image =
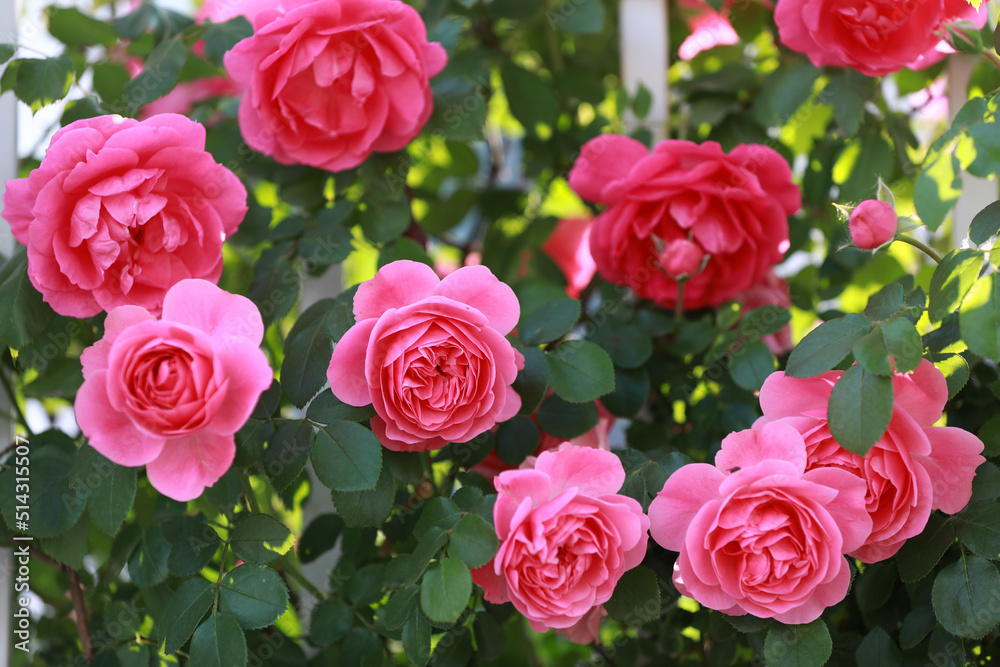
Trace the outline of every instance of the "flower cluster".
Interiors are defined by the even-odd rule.
[[[955,514],[969,502],[976,469],[983,461],[981,440],[960,428],[932,426],[941,416],[947,393],[944,376],[926,359],[912,374],[896,374],[893,382],[896,400],[892,421],[887,431],[863,458],[842,448],[830,434],[826,413],[831,391],[842,372],[836,371],[803,380],[775,372],[765,384],[760,396],[764,417],[750,429],[726,437],[713,465],[690,464],[671,476],[649,508],[652,536],[660,545],[680,553],[673,576],[679,590],[709,607],[731,615],[749,614],[793,624],[810,622],[846,595],[851,578],[844,553],[870,564],[893,556],[907,539],[921,533],[933,508]]]

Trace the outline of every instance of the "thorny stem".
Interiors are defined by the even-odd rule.
[[[84,655],[88,660],[92,660],[94,656],[93,646],[91,641],[86,609],[83,597],[79,574],[74,569],[68,569],[68,573],[70,582],[70,592],[74,610],[74,615],[76,624]]]

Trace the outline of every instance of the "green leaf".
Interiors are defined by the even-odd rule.
[[[747,391],[758,391],[766,379],[776,369],[776,360],[764,341],[754,340],[742,344],[728,356],[728,366],[730,375],[736,384]]]
[[[354,613],[350,606],[342,600],[334,597],[320,602],[313,610],[310,623],[309,636],[311,643],[318,645],[325,645],[340,641],[346,635],[353,625]]]
[[[242,514],[230,534],[230,546],[234,554],[243,561],[254,563],[267,563],[288,552],[294,543],[294,537],[287,527],[269,514]]]
[[[383,613],[386,629],[394,630],[402,627],[415,609],[419,602],[420,587],[412,584],[399,589],[393,593],[383,609]]]
[[[0,43],[0,64],[3,64],[12,59],[17,50],[17,45],[9,43]]]
[[[892,379],[875,374],[861,366],[852,366],[840,378],[832,391],[828,408],[829,427],[831,434],[842,447],[863,457],[870,448],[885,432],[891,419],[894,405]]]
[[[550,395],[538,409],[536,416],[539,426],[544,432],[556,437],[568,440],[588,432],[598,424],[599,414],[597,407],[593,402],[581,403],[570,403],[556,395]]]
[[[484,566],[496,555],[499,545],[498,539],[494,527],[481,516],[470,513],[463,517],[451,531],[448,554],[459,559],[472,569]]]
[[[344,522],[338,515],[330,513],[321,515],[312,520],[303,533],[298,545],[297,553],[302,563],[308,563],[314,561],[322,554],[333,548],[344,527]]]
[[[465,609],[472,592],[472,578],[468,567],[459,558],[442,558],[439,563],[425,574],[420,596],[421,608],[428,619],[435,623],[448,624],[454,623]]]
[[[992,563],[978,556],[966,556],[962,554],[961,558],[940,571],[935,580],[932,592],[933,608],[941,626],[951,634],[970,639],[979,639],[995,628],[1000,620],[1000,605],[995,604],[1000,597],[1000,574]]]
[[[534,453],[540,442],[541,436],[537,426],[530,418],[518,415],[500,425],[497,431],[495,451],[504,463],[514,466],[520,465],[527,457]]]
[[[163,651],[168,655],[181,648],[199,625],[204,616],[212,606],[214,599],[214,589],[211,582],[200,577],[185,580],[169,599],[161,617],[160,635],[164,640]]]
[[[65,57],[42,59],[20,59],[16,75],[16,82],[13,87],[15,96],[29,106],[34,113],[41,108],[64,98],[68,93],[75,74],[75,67],[71,58]]]
[[[630,419],[636,416],[645,404],[650,392],[651,385],[648,371],[644,369],[627,370],[615,368],[615,391],[602,397],[601,402],[607,410],[615,416]]]
[[[57,561],[78,570],[83,568],[83,560],[88,551],[88,542],[91,530],[90,521],[85,517],[81,517],[73,527],[67,532],[52,538],[40,540],[42,550]]]
[[[591,401],[614,390],[614,368],[610,358],[602,348],[592,342],[575,340],[564,342],[547,354],[547,361],[550,385],[555,393],[565,400],[574,403],[582,403]]]
[[[573,0],[573,2],[566,2],[558,4],[546,12],[546,19],[553,28],[573,34],[598,34],[602,32],[605,18],[605,9],[601,0]],[[641,118],[646,115],[637,111],[637,116]]]
[[[351,491],[332,491],[332,497],[338,512],[348,527],[366,527],[377,526],[384,522],[392,510],[395,492],[395,482],[387,466],[383,466],[376,485],[373,490]]]
[[[410,203],[405,195],[398,199],[391,201],[369,203],[365,209],[358,211],[357,216],[365,237],[375,243],[386,243],[402,235],[409,228],[412,218]]]
[[[317,422],[321,424],[328,424],[334,421],[343,421],[360,422],[368,420],[376,414],[372,406],[357,407],[346,404],[341,401],[331,392],[322,392],[313,399],[307,410],[307,416],[310,421]]]
[[[906,541],[895,557],[901,581],[909,583],[919,581],[929,574],[948,548],[955,542],[955,529],[951,521],[940,514],[934,513],[930,517],[922,533]]]
[[[281,492],[297,479],[310,455],[313,432],[313,426],[306,421],[285,423],[272,437],[265,453],[261,466],[277,492]]]
[[[969,236],[973,243],[978,245],[986,242],[991,237],[1000,231],[1000,201],[990,204],[978,213],[974,217],[970,225]]]
[[[852,352],[858,364],[877,375],[893,376],[893,370],[888,351],[881,325],[855,341]]]
[[[512,115],[523,125],[527,132],[537,135],[537,126],[541,124],[555,129],[559,113],[558,103],[549,85],[536,74],[517,65],[512,60],[504,60],[500,70],[504,89]]]
[[[314,435],[311,458],[318,479],[326,486],[337,491],[358,491],[374,489],[379,479],[379,475],[382,464],[381,444],[372,431],[354,422],[342,421],[334,421],[318,429]]]
[[[878,627],[871,631],[860,644],[856,652],[857,664],[874,667],[902,667],[902,657],[894,642],[884,629]]]
[[[134,584],[140,588],[150,588],[164,581],[168,573],[168,560],[171,549],[171,545],[163,536],[160,525],[147,526],[135,550],[128,561],[129,574]]]
[[[235,617],[227,613],[218,613],[213,615],[196,630],[192,639],[189,664],[201,667],[244,667],[247,663],[247,648],[244,633]]]
[[[44,331],[55,315],[54,311],[44,302],[42,296],[31,284],[27,274],[27,257],[26,250],[19,247],[18,251],[0,267],[0,342],[7,346],[17,349],[34,340]]]
[[[157,45],[149,55],[141,72],[124,86],[129,110],[133,113],[141,107],[164,96],[173,89],[188,58],[189,49],[181,39],[172,39]]]
[[[558,339],[572,329],[579,318],[581,311],[580,303],[577,299],[563,298],[542,305],[523,315],[518,325],[518,336],[527,345],[534,346],[553,341]]]
[[[960,178],[961,168],[958,157],[951,153],[945,153],[927,164],[916,180],[914,191],[914,204],[921,221],[932,230],[936,230],[943,222],[960,197],[962,190],[962,183]]]
[[[247,467],[259,464],[262,460],[265,454],[267,442],[271,440],[275,432],[274,422],[269,419],[260,419],[250,418],[235,435],[236,453],[234,460],[234,465],[240,467]]]
[[[244,629],[258,629],[270,625],[285,612],[288,604],[288,592],[282,579],[275,571],[263,565],[255,564],[243,564],[229,571],[223,578],[219,585],[221,610],[232,614]]]
[[[751,109],[751,115],[759,124],[766,127],[782,125],[807,101],[812,94],[814,83],[821,73],[821,70],[806,62],[800,61],[792,65],[779,68],[766,77]]]
[[[612,596],[605,605],[605,609],[612,618],[628,625],[637,626],[657,620],[661,609],[659,582],[653,570],[643,566],[638,566],[624,573],[616,585]]]
[[[878,89],[877,80],[863,75],[849,68],[842,68],[833,75],[823,92],[823,96],[829,98],[833,105],[834,117],[845,136],[852,136],[857,132],[865,107],[865,102],[875,95]]]
[[[119,35],[130,40],[138,40],[146,31],[151,31],[157,43],[180,32],[192,24],[193,20],[189,17],[174,11],[158,7],[152,3],[142,3],[135,10],[124,16],[115,19],[112,23]]]
[[[995,273],[976,280],[962,304],[959,315],[959,320],[961,332],[970,350],[980,355],[993,360],[1000,360],[1000,283]]]
[[[286,256],[289,248],[285,243],[268,249],[263,252],[254,267],[254,276],[247,295],[259,308],[266,329],[273,322],[285,316],[298,298],[301,279],[299,272]]]
[[[939,322],[961,306],[966,296],[975,284],[981,271],[984,261],[982,253],[972,250],[954,250],[944,257],[940,264],[936,267],[932,276],[930,287],[928,315],[932,322]]]
[[[298,407],[304,407],[323,387],[327,381],[326,372],[333,350],[333,345],[326,328],[326,321],[337,305],[336,299],[328,298],[316,302],[299,316],[285,340],[285,355],[281,368],[281,386],[284,393]]]
[[[1000,559],[1000,504],[992,500],[971,504],[954,517],[958,539],[977,555],[993,560]]]
[[[916,369],[922,359],[923,351],[923,342],[914,324],[903,316],[881,324],[881,331],[888,352],[895,362],[895,371],[901,373],[909,373]]]
[[[50,6],[46,10],[49,32],[54,37],[68,46],[75,47],[101,45],[107,47],[113,46],[118,40],[118,34],[110,24],[93,18],[75,9]]]
[[[936,628],[937,622],[931,606],[920,606],[910,611],[903,620],[899,633],[900,647],[906,650],[916,647]]]
[[[429,234],[439,235],[451,229],[464,220],[474,205],[478,203],[478,196],[469,190],[461,189],[452,193],[447,200],[431,202],[427,212],[420,222],[420,226]]]
[[[768,667],[820,667],[825,664],[832,654],[832,641],[826,623],[820,618],[810,623],[799,625],[776,625],[771,627],[767,634],[764,645],[764,657]]]
[[[533,414],[544,398],[548,390],[548,368],[545,355],[541,350],[531,347],[523,350],[525,362],[524,368],[519,373],[513,384],[513,388],[521,398],[522,405],[519,415],[529,415]]]
[[[599,328],[587,339],[603,348],[607,352],[615,366],[628,369],[638,368],[648,361],[653,351],[653,346],[651,337],[638,327],[633,325],[609,326]]]
[[[872,326],[865,316],[849,314],[843,317],[827,321],[806,335],[791,353],[785,371],[789,376],[802,378],[815,376],[830,370],[839,364],[847,354],[851,352],[855,342],[861,337],[871,331]]]
[[[408,659],[414,664],[423,667],[429,661],[431,652],[431,627],[419,608],[415,608],[403,626],[402,635],[402,645]]]
[[[739,336],[745,339],[754,340],[780,332],[791,321],[791,315],[788,309],[780,306],[768,305],[750,311],[743,315],[739,325]]]
[[[863,314],[872,322],[878,323],[887,321],[895,317],[906,309],[905,300],[905,291],[902,285],[896,281],[887,285],[871,296]]]
[[[88,512],[95,525],[109,535],[114,535],[120,527],[133,503],[137,487],[136,468],[122,466],[112,462],[96,452],[96,459],[92,467],[97,479],[92,476],[86,480],[89,488],[88,499]]]
[[[169,571],[176,576],[192,576],[209,564],[222,542],[218,534],[208,523],[203,514],[192,516],[184,516],[164,523],[165,534],[171,537],[171,549],[167,564]]]
[[[118,660],[120,667],[147,667],[150,665],[151,653],[149,646],[133,643],[121,646],[116,652],[116,656]]]
[[[49,431],[34,436],[28,445],[29,451],[26,457],[15,450],[14,457],[7,462],[11,465],[0,471],[0,507],[7,525],[11,530],[41,539],[58,536],[70,530],[77,522],[85,509],[86,493],[72,487],[70,474],[73,462],[74,445],[69,437],[57,431]],[[30,488],[25,511],[23,498],[15,498],[15,470],[29,465]],[[18,523],[22,519],[28,523],[28,528],[19,528]]]
[[[636,117],[640,119],[646,118],[650,112],[653,100],[652,95],[648,88],[640,82],[639,86],[633,101],[632,107]]]
[[[225,53],[231,49],[240,41],[251,36],[253,32],[252,24],[243,16],[236,16],[222,23],[208,23],[203,34],[203,38],[205,46],[205,57],[211,63],[217,66],[222,66]]]
[[[897,582],[895,563],[890,560],[876,563],[866,566],[865,571],[856,577],[852,587],[859,609],[865,614],[875,611],[887,603]]]
[[[473,625],[473,633],[476,643],[477,656],[486,661],[496,660],[503,655],[507,645],[507,638],[503,626],[492,613],[477,613]]]

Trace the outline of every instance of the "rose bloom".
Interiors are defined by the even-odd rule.
[[[849,565],[842,553],[852,551],[863,544],[871,529],[871,520],[865,510],[865,483],[849,472],[835,468],[806,469],[806,444],[796,429],[783,423],[768,423],[726,436],[714,464],[689,464],[672,474],[649,508],[651,535],[661,546],[680,553],[674,569],[674,582],[680,592],[705,606],[733,616],[747,614],[791,624],[809,623],[846,596],[851,578]]]
[[[205,129],[200,125],[180,115],[164,114],[141,122],[110,115],[77,121],[56,132],[40,166],[27,177],[6,183],[3,213],[16,239],[28,248],[28,278],[57,313],[74,317],[89,317],[122,305],[136,305],[158,314],[168,288],[184,278],[201,278],[217,283],[223,269],[222,242],[236,231],[247,210],[245,189],[237,177],[205,151]]]
[[[891,421],[886,432],[863,457],[843,449],[830,434],[827,418],[827,407],[832,389],[842,375],[842,371],[831,371],[815,377],[798,379],[777,371],[766,380],[760,392],[760,400],[765,419],[780,421],[796,428],[804,437],[808,453],[807,470],[835,468],[847,471],[864,481],[867,487],[865,504],[873,523],[871,534],[864,544],[847,553],[865,562],[872,563],[889,558],[896,553],[907,539],[922,532],[933,509],[953,514],[963,509],[970,500],[975,469],[986,460],[980,455],[984,445],[977,437],[960,428],[931,426],[942,417],[948,393],[945,377],[931,362],[924,360],[912,374],[895,374],[893,382],[895,404]]]
[[[586,143],[569,177],[570,186],[584,199],[608,205],[593,225],[590,247],[599,272],[610,282],[631,287],[638,295],[671,309],[678,299],[678,282],[664,273],[660,257],[673,241],[686,240],[710,257],[704,267],[684,284],[683,307],[690,310],[725,302],[759,282],[782,258],[789,245],[787,218],[801,208],[801,195],[786,161],[773,149],[760,145],[739,145],[727,155],[715,141],[699,144],[678,140],[663,141],[650,153],[641,142],[609,133]]]
[[[733,45],[739,43],[739,37],[728,19],[729,10],[734,0],[725,0],[722,13],[715,10],[704,0],[679,0],[679,6],[686,17],[686,22],[691,34],[686,37],[678,49],[678,55],[683,60],[691,60],[701,52],[723,45]]]
[[[221,477],[231,465],[235,452],[234,433],[246,423],[262,392],[270,386],[274,375],[260,346],[264,330],[258,307],[244,297],[227,293],[204,280],[182,280],[166,293],[160,320],[138,306],[122,306],[111,311],[106,319],[104,337],[80,355],[85,379],[75,401],[76,420],[92,447],[110,460],[124,466],[145,466],[151,485],[163,494],[180,502],[194,499]]]
[[[621,575],[641,563],[646,553],[649,522],[637,501],[617,494],[626,477],[620,460],[610,452],[565,444],[562,448],[540,454],[533,469],[504,471],[493,480],[498,495],[494,509],[494,520],[501,547],[492,562],[473,571],[473,581],[483,587],[486,600],[498,605],[510,601],[538,633],[554,627],[581,644],[594,640],[603,610],[600,606],[610,598]]]
[[[944,25],[959,20],[971,20],[982,28],[987,18],[985,2],[978,12],[965,0],[921,0],[917,2],[901,2],[886,0],[778,0],[774,15],[781,41],[789,48],[807,55],[815,66],[831,65],[852,68],[868,76],[883,76],[906,68],[921,69],[940,61],[946,53],[953,52],[936,32]]]
[[[559,448],[566,440],[547,433],[539,427],[541,436],[539,444],[534,453],[530,456],[519,466],[512,466],[502,461],[495,451],[491,451],[483,460],[470,470],[482,475],[488,479],[492,479],[501,472],[518,468],[533,468],[537,458],[541,453]],[[598,424],[585,433],[569,440],[570,444],[577,446],[610,451],[609,435],[616,421],[614,416],[605,408],[601,402],[596,401],[599,414]]]
[[[276,7],[259,11],[253,18],[254,36],[244,39],[225,55],[224,63],[231,78],[245,89],[239,111],[239,125],[247,144],[284,164],[305,164],[335,172],[357,167],[374,151],[391,152],[405,148],[418,134],[432,113],[433,102],[428,80],[444,68],[447,58],[441,45],[427,42],[426,28],[416,10],[398,0],[281,0]]]
[[[596,272],[596,266],[590,252],[590,236],[593,219],[584,219],[575,218],[560,220],[553,232],[541,246],[543,252],[551,258],[564,274],[568,282],[567,293],[571,298],[578,298],[580,294],[590,283]]]
[[[360,286],[353,300],[356,323],[335,346],[327,375],[334,394],[345,403],[356,406],[372,404],[377,414],[370,424],[384,446],[397,451],[421,451],[440,448],[449,442],[465,442],[514,416],[521,407],[520,398],[511,386],[523,364],[523,356],[504,338],[519,321],[520,311],[516,295],[484,266],[461,267],[440,281],[430,266],[402,259],[382,267],[373,279]]]

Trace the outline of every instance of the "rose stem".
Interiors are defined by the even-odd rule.
[[[0,371],[0,380],[5,390],[16,413],[17,420],[25,430],[29,438],[32,438],[34,435],[29,427],[25,416],[18,402],[9,379],[4,371]]]
[[[937,263],[941,262],[943,258],[937,251],[917,239],[907,236],[897,236],[896,240],[906,243],[922,251]]]

